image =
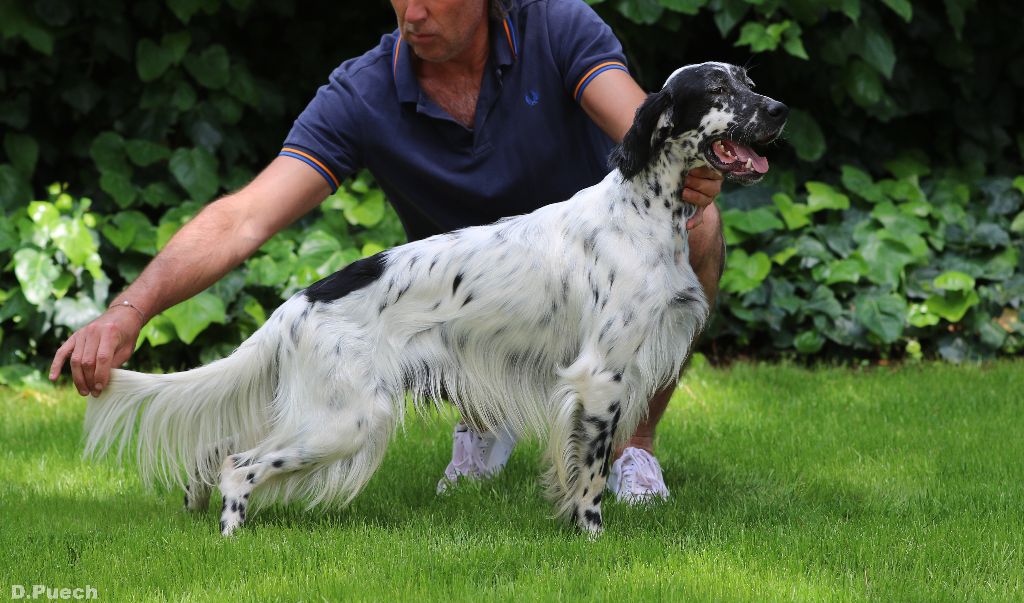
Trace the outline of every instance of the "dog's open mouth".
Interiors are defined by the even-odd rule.
[[[751,147],[733,140],[725,139],[720,139],[713,142],[708,152],[705,152],[706,157],[711,166],[734,179],[743,180],[756,180],[761,178],[769,169],[768,159],[759,154]]]

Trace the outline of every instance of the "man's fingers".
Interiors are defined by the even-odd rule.
[[[706,207],[707,206],[714,202],[714,196],[710,196],[701,191],[690,188],[684,188],[682,195],[684,201],[700,208]]]
[[[700,194],[700,198],[690,202],[698,202],[702,205],[710,204],[719,193],[721,189],[721,181],[699,178],[690,175],[685,178],[684,185],[684,193],[688,189],[696,192]]]
[[[81,361],[83,375],[85,382],[87,393],[95,393],[95,375],[97,351],[100,346],[105,335],[102,331],[98,331],[94,329],[90,333]]]
[[[59,376],[67,359],[74,347],[74,342],[75,336],[74,334],[60,346],[56,352],[50,368],[49,379],[54,382]]]
[[[120,342],[120,338],[114,329],[109,329],[103,334],[96,352],[96,363],[93,381],[92,393],[98,396],[102,391],[108,382],[111,368],[115,352]]]
[[[723,181],[724,177],[723,174],[707,166],[701,166],[690,171],[689,174],[702,179]]]
[[[74,350],[71,355],[71,369],[73,380],[80,395],[87,396],[89,392],[83,370],[82,362],[84,353],[89,342],[87,334],[83,332],[76,335],[76,340]]]

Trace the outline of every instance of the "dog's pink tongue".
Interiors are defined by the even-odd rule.
[[[747,160],[751,160],[751,166],[757,173],[766,173],[769,168],[768,160],[759,154],[751,148],[730,140],[723,142],[741,163],[746,164]]]

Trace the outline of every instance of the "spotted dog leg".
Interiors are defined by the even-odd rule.
[[[224,456],[230,454],[231,440],[226,440],[220,444],[211,448],[206,460],[205,467],[197,466],[188,473],[188,481],[185,487],[184,502],[184,508],[190,512],[200,512],[208,509],[212,488],[209,484],[209,480],[200,477],[204,472],[208,472],[220,465]]]
[[[555,465],[548,475],[549,494],[555,501],[560,514],[585,533],[596,537],[602,530],[601,497],[608,473],[610,456],[621,417],[625,389],[622,382],[622,373],[606,369],[599,353],[586,353],[559,374],[563,379],[566,404],[561,409],[552,426],[551,454]]]
[[[580,414],[580,419],[573,437],[579,444],[580,453],[576,458],[581,462],[576,469],[578,478],[573,496],[572,511],[572,518],[578,528],[594,537],[603,530],[603,522],[601,510],[601,500],[608,474],[614,438],[621,415],[621,402],[616,400],[600,408],[584,408]]]
[[[222,465],[219,485],[223,499],[220,524],[221,533],[227,536],[244,523],[250,495],[254,489],[276,476],[292,472],[310,470],[362,453],[371,429],[381,422],[379,414],[375,414],[374,398],[366,397],[356,401],[342,402],[330,412],[321,412],[291,435],[275,434],[272,441],[281,443],[270,449],[267,442],[260,448],[228,456]]]

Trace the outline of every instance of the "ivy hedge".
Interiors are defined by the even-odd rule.
[[[757,188],[727,190],[721,200],[729,250],[719,314],[703,345],[710,354],[863,358],[937,355],[954,361],[1020,352],[1024,344],[1020,307],[1024,297],[1024,133],[1024,39],[1018,33],[1024,10],[1014,2],[978,6],[975,1],[839,0],[608,0],[590,3],[618,32],[640,83],[653,90],[677,65],[710,59],[748,65],[759,89],[793,107],[785,140],[771,150],[772,172]],[[326,2],[260,3],[244,0],[94,0],[13,0],[0,3],[0,213],[0,367],[0,382],[16,381],[44,364],[65,335],[96,315],[201,205],[246,183],[273,156],[292,121],[336,63],[371,46],[395,21],[387,3],[346,6]],[[355,259],[402,241],[400,224],[369,175],[361,174],[300,223],[275,237],[242,267],[198,297],[154,319],[142,334],[136,362],[173,369],[222,355],[255,329],[284,296]]]

